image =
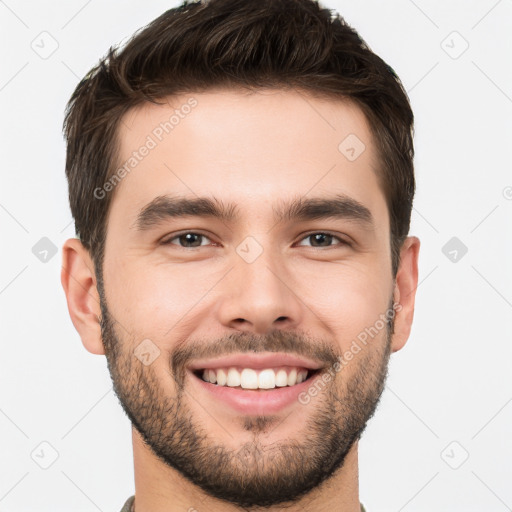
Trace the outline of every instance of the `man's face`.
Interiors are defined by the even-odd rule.
[[[270,505],[298,499],[339,469],[373,413],[383,388],[392,338],[392,322],[378,322],[393,304],[394,281],[391,272],[389,217],[385,199],[377,178],[378,158],[368,125],[360,109],[346,102],[321,100],[297,92],[269,91],[247,94],[229,90],[176,96],[163,106],[147,105],[128,112],[120,128],[120,165],[135,155],[137,162],[116,188],[108,221],[103,272],[102,335],[115,389],[132,422],[150,448],[170,466],[211,495],[245,507]],[[182,198],[195,201],[201,197],[213,202],[206,207],[196,204],[192,212],[174,208]],[[213,206],[226,213],[222,218],[212,214]],[[364,344],[360,334],[374,328]],[[176,108],[179,112],[165,128]]]

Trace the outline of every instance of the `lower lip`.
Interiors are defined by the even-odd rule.
[[[298,405],[302,405],[299,401],[299,395],[308,389],[319,376],[321,372],[318,372],[311,377],[301,383],[292,386],[280,387],[267,390],[247,390],[225,386],[221,386],[207,382],[190,372],[193,381],[198,385],[200,389],[210,394],[216,399],[224,403],[237,412],[247,415],[264,415],[277,413],[294,404]]]

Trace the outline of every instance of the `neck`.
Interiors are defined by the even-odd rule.
[[[135,512],[204,512],[239,512],[243,510],[254,512],[264,509],[257,508],[243,509],[236,505],[231,505],[208,495],[154,455],[142,439],[136,429],[132,428],[135,482]],[[348,453],[343,466],[328,480],[300,500],[286,508],[287,512],[295,512],[307,510],[313,512],[360,512],[358,485],[358,470],[357,441]],[[265,512],[283,511],[283,504],[264,508]]]

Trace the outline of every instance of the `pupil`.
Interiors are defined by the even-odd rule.
[[[191,246],[191,245],[195,247],[200,245],[200,235],[192,233],[188,233],[186,234],[181,236],[182,242],[184,241],[186,245]],[[199,241],[199,244],[195,243],[193,243],[193,238],[195,237],[196,238],[196,242]]]
[[[316,243],[317,241],[322,242],[322,238],[326,241],[328,242],[333,237],[331,236],[332,235],[319,233],[319,234],[312,235]],[[327,245],[329,245],[328,243]]]

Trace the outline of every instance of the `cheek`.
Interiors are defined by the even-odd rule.
[[[392,291],[392,280],[384,277],[388,275],[378,271],[372,271],[366,266],[331,264],[324,267],[321,271],[303,273],[299,279],[301,292],[299,296],[315,314],[317,320],[329,330],[329,334],[338,341],[340,349],[345,350],[360,334],[378,323],[378,327],[382,325],[381,317],[387,310],[390,303]]]
[[[208,304],[208,293],[225,273],[214,269],[208,264],[195,264],[180,265],[148,263],[143,257],[138,259],[118,261],[110,265],[109,272],[105,272],[105,288],[108,292],[107,300],[112,314],[125,328],[138,337],[154,339],[160,343],[165,339],[179,337],[179,333],[190,328],[189,321]]]

